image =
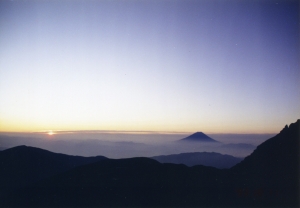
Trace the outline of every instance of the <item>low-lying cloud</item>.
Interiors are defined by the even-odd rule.
[[[147,157],[192,152],[217,152],[222,154],[226,154],[238,157],[244,157],[252,153],[258,144],[273,136],[274,135],[223,135],[208,135],[221,142],[217,144],[205,143],[175,142],[178,140],[187,136],[182,134],[129,134],[121,133],[115,134],[111,133],[87,132],[76,132],[78,133],[56,134],[51,136],[43,133],[8,133],[0,135],[0,148],[10,148],[15,146],[24,145],[42,148],[54,152],[72,155],[91,156],[102,155],[111,158]]]

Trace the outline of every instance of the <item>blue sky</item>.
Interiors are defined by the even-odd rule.
[[[171,131],[187,132],[202,131],[212,133],[277,133],[286,124],[296,121],[300,116],[299,19],[299,2],[295,1],[149,1],[32,1],[28,1],[0,1],[0,131],[86,130]]]

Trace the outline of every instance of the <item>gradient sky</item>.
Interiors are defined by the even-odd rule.
[[[97,1],[27,1],[0,1],[0,131],[82,130],[168,131],[219,133],[271,133],[280,131],[284,125],[294,122],[300,117],[299,8],[299,1],[207,1],[166,0],[126,1],[107,0]]]

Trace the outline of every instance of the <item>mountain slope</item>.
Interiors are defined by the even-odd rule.
[[[0,192],[6,192],[12,189],[34,183],[34,182],[65,171],[78,166],[87,164],[95,162],[101,160],[108,159],[102,156],[92,157],[69,156],[69,155],[60,154],[37,148],[24,146],[18,146],[13,148],[7,149],[0,152]]]
[[[9,203],[4,205],[27,206],[93,206],[133,206],[137,207],[142,206],[189,206],[196,205],[200,202],[209,203],[213,201],[218,202],[215,198],[216,191],[224,189],[224,184],[228,183],[228,172],[209,167],[201,166],[196,166],[190,169],[184,165],[166,164],[161,164],[154,160],[147,158],[129,158],[131,159],[104,160],[88,165],[78,167],[58,175],[42,181],[35,185],[22,190],[17,194],[13,195]]]
[[[165,155],[152,157],[152,159],[154,159],[162,163],[166,163],[183,164],[188,166],[192,166],[199,165],[209,166],[221,169],[226,168],[230,168],[243,160],[240,158],[234,157],[230,155],[224,155],[219,153],[209,152],[195,152],[193,153],[185,153],[169,155]]]
[[[300,135],[299,131],[300,127],[300,119],[296,123],[292,123],[289,127],[287,126],[278,134],[272,138],[264,142],[257,147],[251,155],[245,158],[242,162],[231,168],[233,172],[245,175],[250,176],[256,180],[260,177],[260,183],[269,184],[267,183],[274,182],[273,178],[281,177],[281,180],[275,182],[279,185],[287,184],[292,185],[291,182],[297,179],[299,180],[299,169],[295,168],[295,167],[299,166],[299,160],[300,156],[299,151],[299,145]]]
[[[163,164],[148,158],[136,158],[112,160],[108,159],[77,167],[39,181],[35,184],[29,185],[7,196],[0,202],[1,206],[14,206],[43,207],[47,206],[56,207],[77,206],[81,207],[110,206],[129,206],[134,207],[147,206],[172,207],[176,206],[185,207],[291,207],[299,207],[299,140],[300,120],[285,128],[277,135],[258,146],[255,151],[241,162],[230,169],[221,170],[211,167],[201,166],[188,167],[184,165],[170,164]]]
[[[201,142],[219,142],[213,139],[201,132],[197,132],[187,137],[180,140],[178,141],[186,141]]]
[[[300,192],[299,194],[300,183],[299,160],[300,156],[299,152],[300,128],[300,120],[297,120],[297,122],[285,127],[281,132],[272,138],[264,142],[256,148],[252,154],[244,159],[242,162],[231,168],[231,171],[238,176],[235,183],[242,188],[246,188],[249,190],[259,190],[261,194],[268,196],[270,201],[273,200],[271,196],[284,199],[292,204],[299,204],[299,200]],[[279,203],[278,206],[282,206]]]

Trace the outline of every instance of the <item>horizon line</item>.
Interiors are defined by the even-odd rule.
[[[58,130],[48,129],[50,130],[30,131],[0,131],[0,134],[5,133],[31,133],[35,134],[36,133],[43,133],[48,134],[49,132],[53,132],[53,134],[66,134],[85,133],[95,133],[114,134],[192,134],[200,131],[191,131],[187,132],[179,131],[147,131],[141,130],[137,131],[123,130]],[[255,135],[266,134],[264,135],[271,134],[277,134],[278,132],[257,133],[222,133],[204,132],[202,131],[204,134],[223,135],[221,134],[228,135],[238,135],[236,134],[243,135],[252,135],[257,134]]]

